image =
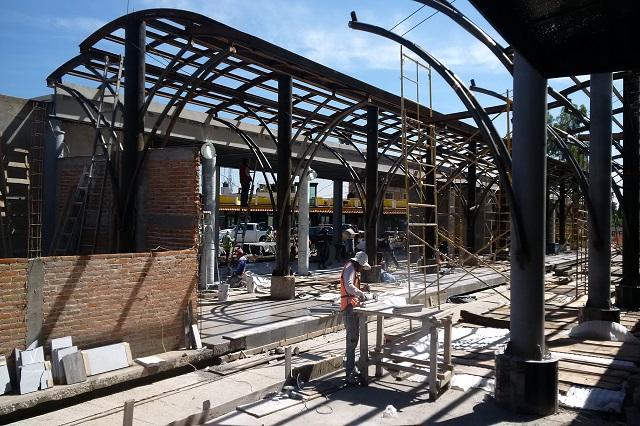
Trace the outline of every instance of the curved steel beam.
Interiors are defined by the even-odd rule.
[[[450,18],[489,49],[505,67],[509,73],[513,74],[513,61],[504,48],[492,38],[478,27],[456,8],[446,1],[440,0],[414,0],[417,2],[428,6],[442,13]],[[557,92],[549,86],[548,93],[557,101],[564,106],[580,119],[585,125],[589,126],[589,119],[582,114],[566,97]]]
[[[407,48],[426,62],[449,84],[472,115],[480,131],[491,150],[497,166],[502,186],[505,190],[508,199],[514,226],[514,230],[521,245],[517,248],[517,257],[522,260],[526,259],[529,255],[526,235],[522,225],[521,215],[516,204],[509,176],[511,165],[510,155],[487,114],[477,101],[473,95],[452,72],[436,59],[414,43],[398,35],[380,27],[359,22],[354,19],[348,23],[350,28],[378,35],[396,42]],[[352,13],[352,18],[355,18],[355,13]]]
[[[238,135],[248,146],[252,153],[257,159],[261,169],[261,172],[265,181],[269,194],[273,211],[276,211],[276,204],[274,196],[266,174],[267,168],[271,176],[272,179],[275,183],[276,179],[271,165],[266,157],[252,139],[243,131],[237,126],[225,120],[210,114],[209,113],[208,119],[217,121],[226,126]]]

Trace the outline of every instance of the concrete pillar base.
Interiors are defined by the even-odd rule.
[[[539,361],[521,359],[508,354],[496,354],[496,377],[495,398],[498,403],[509,407],[515,411],[542,416],[550,415],[556,413],[558,409],[558,359],[551,359]]]
[[[479,261],[478,256],[465,254],[463,260],[463,265],[468,266],[477,266],[479,265]]]
[[[272,276],[270,293],[271,297],[276,299],[283,300],[288,300],[295,299],[295,277],[291,275],[289,276]]]
[[[612,308],[608,309],[585,306],[579,309],[578,318],[580,324],[587,321],[609,321],[619,323],[620,321],[620,310],[616,308]]]
[[[616,302],[616,306],[620,308],[632,309],[636,309],[640,308],[640,287],[629,286],[623,285],[617,285],[616,288],[615,298]]]
[[[382,281],[381,274],[382,270],[380,265],[371,265],[371,269],[367,271],[362,271],[362,283],[378,283]]]

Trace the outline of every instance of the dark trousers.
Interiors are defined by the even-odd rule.
[[[250,183],[246,183],[248,184],[242,184],[241,187],[241,206],[245,207],[248,206],[248,199],[250,187]]]
[[[359,338],[359,318],[358,314],[353,312],[353,306],[349,306],[343,311],[343,315],[346,333],[346,363],[345,368],[347,377],[354,373],[355,367],[355,351]]]

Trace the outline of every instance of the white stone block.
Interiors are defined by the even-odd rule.
[[[73,346],[72,340],[72,336],[67,336],[63,337],[54,339],[51,340],[51,350],[52,354],[57,349],[65,348]]]
[[[89,376],[127,367],[132,364],[132,359],[129,344],[125,342],[121,343],[109,345],[86,350],[82,350],[86,373]]]

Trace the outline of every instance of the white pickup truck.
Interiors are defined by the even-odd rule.
[[[220,231],[220,238],[221,242],[225,234],[228,233],[231,237],[236,239],[236,243],[240,242],[249,243],[253,243],[266,241],[267,237],[267,229],[268,229],[265,225],[256,223],[246,223],[246,231],[244,235],[242,233],[242,228],[244,224],[235,225],[233,228],[227,229]],[[237,237],[236,234],[236,229],[240,227],[237,232]]]

